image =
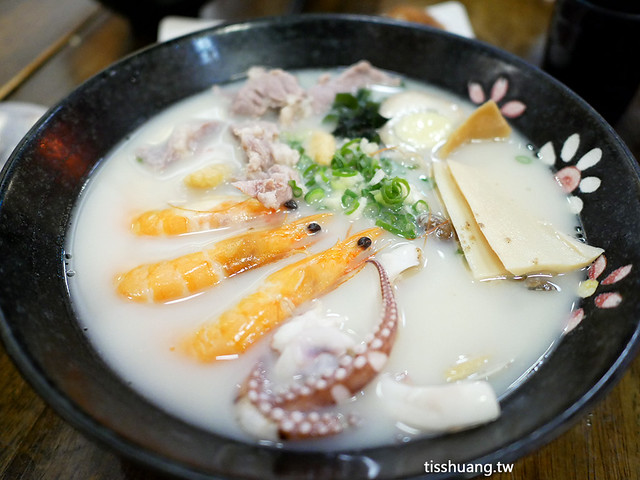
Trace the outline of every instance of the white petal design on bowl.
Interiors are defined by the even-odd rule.
[[[564,162],[569,162],[575,155],[580,143],[580,136],[578,133],[574,133],[566,139],[563,145],[561,152],[561,157]]]
[[[556,161],[556,154],[552,142],[549,141],[541,147],[539,151],[538,156],[543,163],[550,166],[554,165]]]
[[[600,187],[601,181],[598,177],[586,177],[581,180],[579,187],[581,192],[586,193],[591,193],[595,191]]]
[[[569,196],[569,207],[571,212],[577,214],[578,214],[582,211],[583,207],[583,202],[580,198],[575,196],[571,196],[570,198]]]
[[[576,166],[579,170],[583,171],[598,163],[602,157],[602,150],[596,147],[588,152],[577,162]]]

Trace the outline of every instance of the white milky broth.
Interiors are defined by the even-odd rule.
[[[212,195],[241,195],[232,187],[224,186],[204,192],[194,192],[184,185],[183,178],[188,173],[212,161],[231,164],[234,172],[240,171],[245,162],[244,154],[227,127],[203,150],[157,172],[135,161],[140,146],[164,141],[176,125],[195,119],[215,119],[230,125],[240,120],[229,115],[230,94],[238,84],[208,90],[163,112],[135,132],[109,155],[88,183],[77,209],[67,249],[75,275],[69,279],[69,289],[82,326],[97,351],[125,382],[159,407],[186,421],[224,435],[253,442],[257,440],[238,427],[233,406],[239,388],[257,360],[269,352],[270,333],[236,359],[202,363],[183,353],[179,342],[258,287],[267,275],[303,257],[299,253],[280,261],[222,281],[218,286],[188,298],[162,304],[130,302],[117,294],[113,281],[118,275],[138,265],[167,259],[203,249],[207,245],[242,230],[232,228],[168,237],[144,237],[131,233],[131,218],[146,210],[201,201]],[[575,293],[582,271],[555,277],[556,292],[531,291],[514,280],[474,281],[455,241],[443,241],[432,236],[410,240],[386,234],[383,251],[393,250],[393,244],[413,243],[422,250],[423,267],[406,272],[395,281],[395,292],[402,319],[392,354],[380,375],[402,376],[417,385],[439,385],[446,382],[446,372],[464,359],[486,358],[480,378],[487,378],[499,397],[509,392],[560,338],[577,297]],[[461,163],[480,165],[487,173],[500,179],[513,200],[568,234],[572,234],[579,220],[569,212],[569,203],[548,168],[538,161],[525,139],[514,133],[510,139],[466,144],[450,156]],[[302,448],[353,448],[405,441],[423,433],[397,423],[386,411],[375,379],[364,391],[338,407],[342,412],[357,414],[362,421],[356,426],[329,440],[302,442]],[[367,264],[362,271],[330,293],[317,300],[324,312],[342,318],[341,328],[360,341],[379,320],[381,312],[380,288],[376,269]],[[354,227],[349,217],[337,212],[309,251],[320,251],[373,222],[361,218]],[[423,91],[454,103],[466,116],[474,107],[439,90],[407,80],[402,88]],[[433,212],[444,213],[437,192],[429,182],[414,181]],[[313,127],[317,117],[287,127],[294,134],[328,126]],[[312,85],[319,72],[300,73],[302,85]],[[285,214],[295,218],[315,212],[309,206]],[[406,171],[415,180],[428,171],[421,167]],[[532,162],[517,162],[515,157],[527,157]]]

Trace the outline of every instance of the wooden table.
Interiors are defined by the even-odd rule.
[[[35,103],[50,106],[60,100],[82,81],[123,56],[153,40],[136,34],[125,19],[88,0],[1,0],[0,9],[0,99]],[[90,479],[128,480],[163,478],[127,461],[96,445],[70,427],[39,398],[17,372],[4,350],[0,346],[0,477],[6,479]],[[640,479],[640,359],[636,359],[621,381],[606,398],[569,430],[546,446],[516,462],[512,474],[494,474],[493,480],[546,479],[550,480],[577,479]],[[534,63],[539,61],[552,4],[549,0],[463,0],[478,38],[502,47]],[[391,0],[369,1],[308,0],[304,11],[325,11],[379,13],[399,2]],[[615,126],[636,157],[640,159],[640,94],[627,113]],[[272,2],[255,7],[247,0],[247,16],[278,13],[284,2]],[[409,2],[419,7],[437,2],[431,0]]]

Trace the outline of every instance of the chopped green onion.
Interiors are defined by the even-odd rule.
[[[533,159],[530,157],[526,155],[518,155],[515,157],[516,161],[517,161],[522,164],[529,164],[533,162]]]
[[[411,186],[401,175],[407,168],[388,158],[368,155],[362,149],[362,139],[356,138],[348,141],[336,151],[329,166],[319,165],[304,153],[304,148],[300,147],[300,159],[296,167],[300,173],[306,194],[294,181],[289,183],[296,194],[304,195],[304,200],[319,209],[342,207],[344,215],[351,215],[358,211],[365,217],[373,220],[379,226],[394,234],[409,239],[416,238],[419,232],[416,216],[429,211],[428,203],[422,199],[408,204]],[[369,182],[381,171],[385,173],[382,179],[373,185]]]
[[[310,157],[302,152],[301,151],[301,156],[296,165],[297,169],[302,172],[306,170],[310,165],[314,165],[315,163],[311,157]]]
[[[316,202],[320,200],[325,197],[325,192],[322,188],[318,187],[316,187],[308,192],[305,196],[304,198],[306,202],[311,203]]]
[[[426,201],[422,200],[418,200],[412,205],[412,209],[415,214],[419,214],[428,212],[429,210],[429,206]]]
[[[395,177],[391,179],[384,178],[380,183],[382,184],[380,190],[382,202],[387,205],[397,205],[403,203],[409,194],[410,190],[410,187],[408,183],[405,179],[399,177]]]
[[[347,188],[341,198],[341,203],[344,209],[345,208],[349,208],[358,198],[358,194]]]
[[[357,200],[356,200],[352,202],[352,203],[349,207],[344,210],[344,212],[346,215],[350,215],[356,211],[360,206],[360,202]]]
[[[380,206],[377,202],[373,201],[375,202],[368,202],[364,209],[363,213],[365,217],[370,218],[375,218],[379,215],[381,210]]]
[[[355,170],[352,170],[345,168],[341,169],[335,169],[331,172],[334,176],[343,177],[349,177],[357,175],[359,173]]]
[[[327,167],[323,167],[320,172],[320,176],[322,181],[328,184],[330,181],[329,177],[327,175]]]
[[[292,188],[293,196],[297,198],[303,195],[303,191],[301,188],[297,186],[297,184],[295,180],[289,180],[288,184]]]
[[[303,171],[303,175],[306,177],[315,174],[315,173],[319,168],[320,167],[316,164],[314,163],[310,165]]]
[[[391,233],[399,235],[401,230],[388,222],[381,219],[377,219],[379,220],[376,220],[376,226],[383,228]]]
[[[410,239],[416,238],[417,234],[415,226],[408,223],[404,223],[397,225],[395,225],[387,221],[380,219],[376,220],[376,225],[396,235],[401,236],[405,238]]]

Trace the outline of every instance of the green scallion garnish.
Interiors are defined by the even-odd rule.
[[[409,194],[410,190],[410,186],[406,180],[395,176],[393,179],[385,179],[381,182],[380,195],[383,203],[388,206],[402,204]]]
[[[426,201],[422,200],[417,200],[412,206],[412,211],[417,215],[424,214],[422,213],[427,213],[429,210],[429,206]]]
[[[388,158],[382,157],[378,154],[371,155],[362,150],[367,142],[359,137],[345,142],[335,153],[329,165],[318,165],[306,154],[301,144],[295,144],[302,155],[297,166],[305,192],[293,181],[289,182],[296,197],[304,196],[304,201],[319,209],[336,208],[336,200],[340,199],[338,205],[347,216],[360,210],[362,216],[374,220],[375,224],[394,234],[409,239],[416,238],[422,229],[417,220],[420,215],[430,211],[427,202],[411,195],[411,184],[402,176],[407,168]],[[375,184],[371,183],[375,176]]]
[[[288,184],[292,188],[293,196],[296,198],[302,197],[303,191],[299,186],[298,188],[297,184],[295,180],[289,180]]]
[[[312,203],[317,202],[321,200],[325,197],[325,190],[319,187],[317,187],[307,192],[307,193],[304,198],[307,203]]]

